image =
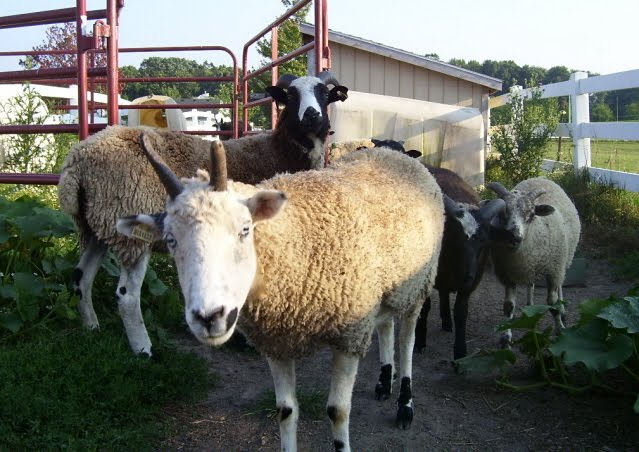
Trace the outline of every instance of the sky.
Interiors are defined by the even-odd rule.
[[[511,0],[450,0],[437,2],[429,0],[328,0],[328,24],[330,29],[398,48],[421,55],[435,53],[444,61],[454,58],[469,60],[512,60],[519,65],[532,65],[547,68],[560,65],[573,69],[606,74],[639,68],[639,35],[637,31],[639,0],[538,0],[534,2],[518,2]],[[120,47],[219,45],[230,49],[241,65],[243,45],[287,10],[280,0],[126,0],[120,18]],[[28,50],[44,42],[46,26],[0,30],[0,51]],[[1,0],[0,17],[76,6],[75,0],[29,0],[15,1]],[[139,65],[142,60],[150,56],[179,57],[230,65],[232,60],[224,52],[188,52],[124,54],[120,55],[120,65]],[[18,58],[1,56],[0,71],[19,70]],[[89,10],[106,8],[106,0],[87,0]],[[248,67],[258,67],[260,58],[252,47]],[[307,19],[313,23],[312,10]]]

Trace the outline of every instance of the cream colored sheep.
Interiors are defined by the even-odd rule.
[[[513,317],[515,305],[516,285],[525,285],[527,292],[527,305],[533,304],[534,285],[536,280],[545,279],[547,287],[547,304],[554,305],[558,299],[563,300],[562,287],[566,272],[572,261],[580,236],[581,227],[578,213],[573,203],[561,187],[552,181],[542,177],[537,177],[520,182],[510,191],[497,182],[489,183],[487,187],[496,192],[505,202],[505,214],[499,217],[501,222],[493,231],[494,239],[491,248],[491,255],[495,274],[505,289],[504,312],[509,318]],[[552,310],[557,332],[564,327],[562,318],[564,309],[562,304],[558,310]],[[512,331],[508,330],[501,336],[501,343],[504,347],[510,344],[512,337]]]
[[[231,183],[228,192],[219,183],[214,191],[203,181],[193,180],[183,185],[151,148],[149,154],[170,195],[165,214],[132,216],[118,222],[118,230],[133,238],[136,228],[145,227],[155,239],[162,237],[173,254],[186,304],[186,318],[191,330],[200,341],[218,346],[229,338],[236,325],[269,362],[275,386],[282,450],[296,451],[296,429],[299,409],[295,394],[295,360],[329,345],[333,352],[332,377],[327,406],[336,450],[350,451],[348,427],[352,392],[360,357],[367,351],[376,325],[380,336],[382,365],[393,367],[393,317],[401,317],[399,375],[401,379],[396,424],[408,429],[413,417],[411,381],[415,323],[422,303],[434,284],[443,231],[444,213],[441,191],[431,174],[418,161],[387,149],[354,152],[324,170],[280,175],[254,186]]]
[[[81,298],[79,305],[82,322],[86,327],[95,328],[99,326],[92,302],[91,287],[106,250],[110,248],[121,263],[120,280],[117,287],[118,306],[133,352],[151,354],[151,343],[140,311],[140,290],[150,255],[150,246],[142,242],[127,239],[116,233],[115,224],[118,218],[133,213],[152,213],[163,210],[166,194],[140,148],[139,135],[144,130],[157,151],[179,177],[193,176],[199,168],[208,168],[210,142],[180,132],[140,127],[111,126],[74,146],[64,163],[58,189],[61,209],[73,217],[79,231],[83,253],[73,276],[75,289]],[[277,86],[270,87],[266,90],[283,108],[274,131],[226,141],[229,173],[233,179],[254,184],[281,172],[295,172],[324,166],[324,145],[329,132],[327,105],[332,102],[346,100],[348,89],[340,85],[330,73],[324,72],[315,77],[302,77],[282,76]]]

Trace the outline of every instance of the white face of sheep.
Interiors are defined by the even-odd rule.
[[[551,214],[555,211],[552,206],[544,204],[535,204],[535,200],[544,192],[525,193],[518,190],[513,190],[502,197],[506,204],[504,212],[496,218],[494,225],[501,231],[499,242],[514,250],[518,249],[525,239],[529,227],[534,222],[536,217],[546,216]]]
[[[183,184],[153,149],[153,144],[148,137],[140,135],[140,146],[169,194],[165,212],[155,215],[134,215],[118,220],[116,227],[121,234],[149,242],[162,239],[174,258],[185,302],[186,320],[191,330],[199,340],[211,345],[221,345],[233,335],[239,314],[253,284],[257,269],[253,231],[255,223],[273,218],[286,202],[286,196],[281,192],[273,190],[259,191],[249,198],[232,191],[227,191],[226,162],[223,145],[219,142],[213,142],[211,149],[211,160],[216,176],[214,183],[209,183],[207,172],[198,173],[199,179],[192,179]]]
[[[249,198],[227,191],[214,191],[212,187],[200,181],[191,181],[186,184],[180,194],[167,202],[166,212],[158,215],[136,215],[119,220],[116,227],[119,232],[130,237],[139,237],[145,235],[151,240],[162,239],[174,258],[185,303],[186,320],[192,332],[200,341],[215,346],[220,345],[229,339],[234,331],[239,313],[251,288],[256,274],[257,263],[253,234],[254,223],[275,217],[287,200],[285,195],[278,191],[261,191]]]

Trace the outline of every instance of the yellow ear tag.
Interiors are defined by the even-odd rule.
[[[131,235],[135,238],[148,243],[153,243],[154,241],[155,235],[152,229],[146,225],[140,224],[133,227]]]

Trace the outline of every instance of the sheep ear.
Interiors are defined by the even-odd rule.
[[[265,190],[259,192],[247,200],[246,204],[252,216],[253,222],[256,222],[270,219],[276,216],[280,211],[282,207],[286,204],[287,198],[283,192],[272,190]]]
[[[118,220],[116,224],[116,230],[121,234],[127,237],[137,239],[148,243],[152,243],[161,239],[163,234],[164,220],[166,213],[162,213],[153,215],[134,215],[125,217]]]
[[[286,91],[282,88],[277,86],[271,86],[266,88],[266,91],[273,100],[279,105],[287,105],[287,95]]]
[[[413,150],[406,151],[405,154],[413,158],[418,158],[422,156],[422,152],[413,149]]]
[[[338,101],[344,101],[348,98],[347,91],[348,93],[348,88],[344,86],[335,86],[329,91],[328,104]]]
[[[540,205],[536,205],[535,208],[535,215],[540,216],[547,216],[555,212],[555,208],[550,205],[542,204]]]

